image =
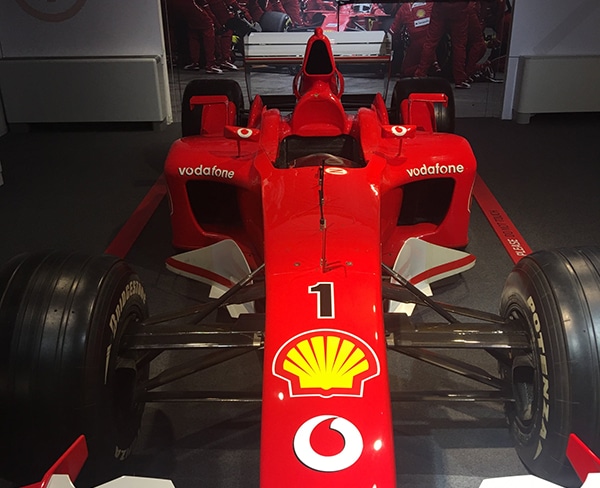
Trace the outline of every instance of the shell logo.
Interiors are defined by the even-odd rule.
[[[418,11],[417,9],[416,17],[420,19],[426,16],[426,11],[423,9],[419,9]]]
[[[288,382],[290,397],[317,396],[326,398],[336,396],[362,396],[365,383],[380,374],[380,363],[372,348],[363,340],[352,334],[343,331],[331,329],[319,329],[300,334],[287,341],[276,354],[273,363],[273,375]]]

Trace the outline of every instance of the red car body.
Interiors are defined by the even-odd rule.
[[[173,243],[179,249],[200,249],[231,238],[240,247],[251,271],[264,264],[266,284],[264,365],[261,449],[261,487],[396,486],[392,423],[386,359],[386,335],[383,322],[382,264],[392,267],[406,239],[415,238],[445,247],[461,248],[467,245],[471,195],[477,164],[468,142],[455,134],[435,132],[434,104],[445,102],[442,94],[413,94],[402,102],[402,125],[391,124],[383,98],[377,94],[371,104],[349,114],[342,105],[343,78],[337,70],[328,38],[318,28],[307,44],[303,67],[295,82],[296,106],[289,114],[265,106],[259,96],[254,98],[246,127],[235,126],[235,109],[225,96],[193,96],[190,103],[204,107],[200,135],[184,137],[174,143],[166,161],[165,172],[171,200]],[[221,280],[205,271],[208,279]]]
[[[390,16],[377,4],[342,4],[333,9],[319,9],[313,10],[309,8],[304,12],[309,22],[318,17],[323,19],[322,23],[320,24],[324,31],[357,31],[386,30],[391,20]]]

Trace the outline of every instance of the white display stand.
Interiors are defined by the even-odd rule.
[[[4,113],[9,127],[13,124],[68,122],[135,122],[170,123],[172,119],[160,0],[105,0],[98,2],[87,0],[19,0],[0,3],[0,89],[4,102]]]

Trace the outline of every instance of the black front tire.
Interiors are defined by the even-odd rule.
[[[437,132],[455,133],[455,106],[454,95],[451,84],[444,78],[429,77],[427,78],[405,78],[398,80],[395,84],[392,95],[390,111],[390,122],[393,124],[401,124],[407,122],[402,120],[400,107],[403,100],[407,99],[411,93],[444,93],[448,98],[448,103],[446,107],[439,103],[434,104],[434,114]]]
[[[146,294],[138,277],[122,260],[108,256],[88,257],[78,253],[51,252],[19,256],[7,264],[0,272],[0,352],[1,405],[0,434],[10,447],[9,457],[17,461],[16,466],[36,481],[80,434],[85,434],[91,458],[122,460],[128,456],[138,433],[144,406],[134,395],[136,385],[147,378],[148,369],[136,367],[136,357],[119,351],[121,338],[128,325],[147,317]]]
[[[511,354],[507,363],[500,366],[503,374],[511,380],[515,402],[507,405],[507,416],[518,454],[525,465],[533,474],[563,486],[580,486],[580,482],[565,455],[569,434],[575,433],[596,453],[600,452],[600,248],[578,248],[538,252],[523,258],[509,275],[502,294],[501,313],[504,317],[521,321],[531,339],[531,350]]]
[[[228,79],[218,80],[197,79],[189,82],[184,91],[182,105],[182,136],[201,135],[202,111],[202,106],[197,106],[192,109],[190,107],[190,100],[193,96],[212,95],[224,95],[236,106],[236,125],[240,125],[241,115],[244,108],[244,97],[240,86],[237,81]]]

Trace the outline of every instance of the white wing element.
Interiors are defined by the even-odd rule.
[[[82,434],[73,443],[60,457],[44,475],[41,481],[28,485],[23,488],[76,488],[72,480],[76,480],[88,457],[88,452],[87,443],[85,438]],[[124,476],[103,484],[96,487],[113,488],[174,488],[172,481],[163,479]]]
[[[100,485],[95,488],[175,488],[173,483],[169,480],[151,478],[124,476]],[[75,488],[69,476],[65,474],[54,474],[50,479],[45,488]]]
[[[235,241],[227,239],[206,247],[173,256],[166,260],[166,268],[177,274],[211,285],[210,298],[217,298],[250,273],[250,267],[243,253]],[[237,317],[241,313],[252,313],[254,309],[253,304],[228,305],[228,310],[233,317]]]
[[[100,485],[95,488],[175,488],[173,482],[169,480],[152,478],[138,477],[128,476],[124,476]]]
[[[73,484],[69,475],[65,474],[55,474],[51,476],[51,477],[47,485],[46,484],[47,488],[75,488]]]
[[[428,296],[432,295],[430,283],[464,272],[474,266],[476,261],[475,257],[468,253],[432,244],[417,238],[408,238],[399,252],[393,267],[395,271]],[[390,301],[388,312],[394,313],[404,313],[410,316],[415,308],[415,304]],[[392,283],[398,282],[392,279]]]
[[[480,484],[480,488],[563,488],[560,486],[532,475],[521,475],[519,476],[514,476],[494,478],[486,479]]]
[[[479,488],[562,488],[562,486],[555,484],[532,475],[522,475],[520,476],[515,476],[485,479],[481,484]],[[581,488],[600,488],[600,473],[589,473]]]

